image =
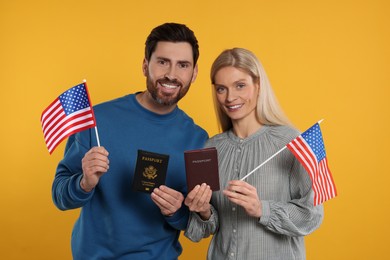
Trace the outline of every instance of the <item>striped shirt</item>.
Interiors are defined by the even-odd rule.
[[[319,227],[323,218],[323,205],[313,207],[313,194],[310,177],[300,163],[287,148],[247,178],[246,181],[257,189],[258,195],[262,205],[262,215],[260,219],[248,216],[244,209],[232,203],[222,194],[222,190],[226,188],[228,181],[240,179],[286,145],[286,144],[300,134],[295,130],[286,126],[263,126],[254,134],[244,139],[235,136],[231,130],[213,137],[207,142],[206,147],[216,147],[218,151],[219,171],[221,190],[213,193],[211,203],[213,207],[212,217],[207,221],[202,221],[196,213],[191,214],[185,236],[194,241],[198,241],[204,237],[214,234],[208,252],[208,259],[217,260],[235,259],[244,260],[258,259],[271,260],[302,260],[306,258],[304,242],[304,236],[311,233]]]

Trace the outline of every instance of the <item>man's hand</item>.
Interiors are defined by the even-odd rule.
[[[151,194],[151,198],[154,202],[160,209],[162,214],[165,216],[172,216],[175,212],[181,208],[184,198],[183,194],[182,193],[168,187],[162,184],[159,188],[155,188]]]
[[[212,195],[212,191],[209,186],[204,183],[201,185],[196,185],[192,191],[188,193],[188,194],[185,200],[185,205],[187,205],[188,206],[190,211],[196,212],[200,215],[203,220],[207,220],[210,218],[211,214],[210,200]]]
[[[89,192],[95,188],[98,183],[101,176],[107,172],[109,168],[109,164],[108,153],[104,147],[93,147],[87,152],[82,160],[83,178],[81,179],[80,186],[84,191]]]

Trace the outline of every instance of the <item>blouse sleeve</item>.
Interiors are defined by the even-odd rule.
[[[295,159],[290,174],[290,186],[291,200],[286,202],[268,201],[262,201],[262,215],[258,222],[269,230],[276,233],[291,236],[301,236],[308,235],[319,227],[323,219],[323,206],[321,205],[314,206],[314,194],[311,186],[312,184],[310,177],[299,161]]]
[[[184,233],[184,235],[192,241],[195,242],[199,242],[202,238],[206,238],[213,234],[217,231],[218,227],[218,214],[214,207],[211,204],[211,211],[212,213],[209,220],[205,221],[201,219],[201,218],[197,213],[193,212],[190,213],[190,215],[187,227]]]

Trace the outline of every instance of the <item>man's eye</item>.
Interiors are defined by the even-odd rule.
[[[179,64],[179,67],[182,68],[188,68],[189,66],[190,65],[186,63],[183,63]]]

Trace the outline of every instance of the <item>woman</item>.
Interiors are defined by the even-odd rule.
[[[264,70],[261,64],[252,52],[241,48],[234,48],[222,52],[213,63],[211,70],[211,77],[215,107],[222,132],[208,140],[206,147],[216,147],[218,151],[221,191],[212,193],[209,187],[205,184],[195,187],[188,195],[185,202],[192,212],[185,235],[193,241],[197,241],[214,233],[208,252],[208,259],[284,259],[305,259],[304,236],[312,232],[320,226],[323,218],[323,206],[313,206],[313,194],[310,177],[300,163],[287,148],[243,181],[239,180],[267,159],[297,136],[299,132],[291,127],[278,104]]]

